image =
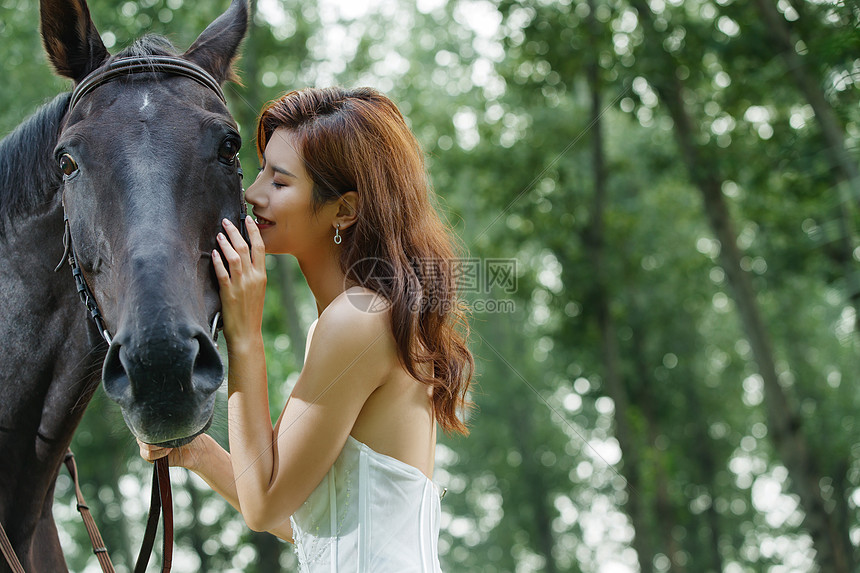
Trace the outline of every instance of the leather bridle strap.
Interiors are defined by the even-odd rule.
[[[162,556],[162,573],[169,573],[171,569],[172,564],[173,542],[174,538],[173,517],[173,508],[169,472],[169,465],[167,456],[155,461],[155,466],[158,477],[159,485],[159,493],[161,500],[163,533]]]
[[[153,471],[152,500],[144,539],[135,569],[135,573],[144,573],[152,551],[159,515],[163,511],[164,522],[163,557],[162,573],[169,573],[172,565],[173,539],[173,517],[172,500],[169,476],[169,465],[166,457],[156,460]],[[71,450],[67,450],[64,462],[73,480],[78,510],[82,517],[94,551],[103,573],[116,573],[103,540],[87,505],[80,487],[76,464]],[[3,527],[0,523],[0,551],[11,569],[13,573],[26,573]]]
[[[136,57],[121,57],[94,71],[83,79],[74,89],[71,95],[68,110],[69,114],[82,98],[100,86],[121,77],[141,73],[164,73],[189,78],[214,92],[222,102],[226,103],[226,99],[218,81],[204,69],[188,60],[174,56],[151,55]],[[54,271],[58,271],[67,260],[73,272],[78,294],[86,306],[99,333],[108,345],[112,345],[112,339],[107,329],[95,298],[89,288],[81,270],[77,265],[68,219],[64,209],[64,254]],[[239,226],[248,241],[244,222],[245,204],[243,200]],[[213,340],[217,334],[218,322],[216,315],[212,328]],[[241,179],[242,175],[241,166],[238,170]]]
[[[0,525],[0,551],[9,565],[13,573],[25,573],[24,569],[20,562],[1,523]]]
[[[67,262],[72,271],[73,277],[75,281],[77,293],[87,309],[99,333],[109,346],[112,344],[112,339],[108,331],[96,300],[88,285],[81,269],[78,265],[70,230],[70,225],[64,206],[64,233],[63,237],[64,251],[63,257],[54,270],[55,272],[59,271],[65,261]]]
[[[78,510],[82,517],[95,554],[104,573],[115,573],[103,541],[82,494],[79,484],[77,469],[71,450],[67,450],[64,461],[74,483]],[[0,523],[0,549],[7,562],[14,573],[26,573],[16,554],[4,529]]]
[[[133,573],[144,573],[146,569],[153,548],[159,517],[159,513],[163,513],[163,556],[162,573],[169,573],[172,565],[173,535],[173,517],[172,500],[169,476],[169,467],[167,458],[163,457],[155,461],[153,474],[150,510],[143,541],[135,568]]]
[[[141,73],[165,73],[189,78],[210,89],[226,104],[226,99],[218,82],[204,69],[189,61],[177,56],[154,56],[118,58],[87,76],[73,90],[68,108],[69,113],[82,98],[100,86],[120,77]],[[144,573],[153,547],[159,516],[163,512],[164,528],[162,573],[169,573],[172,565],[173,539],[173,510],[167,458],[161,458],[155,462],[153,472],[152,501],[144,539],[134,572]],[[77,263],[68,220],[64,213],[64,255],[54,271],[59,270],[66,260],[72,269],[78,293],[88,310],[101,335],[108,344],[112,342],[95,299],[90,290]],[[79,484],[77,469],[72,452],[68,449],[64,461],[72,477],[75,486],[78,510],[82,516],[96,556],[104,573],[115,573],[101,536],[83,497]],[[0,551],[14,573],[25,573],[5,530],[0,523]],[[217,329],[217,315],[213,327],[213,339]],[[244,232],[244,216],[239,222]],[[243,200],[242,207],[243,216],[245,204]]]
[[[120,77],[140,73],[165,73],[187,77],[212,90],[226,104],[226,99],[218,82],[204,69],[189,61],[175,56],[161,56],[153,55],[142,57],[122,57],[114,60],[105,66],[95,71],[81,81],[73,90],[69,106],[69,112],[86,95],[98,87]]]
[[[75,488],[75,492],[77,503],[77,508],[82,517],[95,554],[104,573],[114,573],[114,569],[103,540],[97,526],[85,501],[79,483],[78,474],[74,456],[70,450],[67,451],[64,462],[72,478]]]

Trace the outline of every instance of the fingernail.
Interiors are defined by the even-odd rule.
[[[217,250],[213,250],[212,253],[212,257],[215,258],[219,258],[220,256]]]
[[[232,225],[232,222],[228,219],[224,218],[226,219],[223,220],[224,224],[228,225]]]
[[[223,240],[225,239],[225,235],[222,233],[218,233],[217,238],[219,240]]]

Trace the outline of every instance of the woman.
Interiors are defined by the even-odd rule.
[[[174,450],[141,444],[141,456],[150,461],[168,454],[170,464],[194,470],[241,513],[250,527],[295,542],[303,571],[354,571],[380,573],[439,571],[437,551],[441,496],[432,480],[437,423],[445,432],[467,433],[462,416],[474,364],[461,330],[466,324],[456,294],[451,235],[434,211],[420,147],[394,104],[376,90],[328,88],[291,92],[264,108],[257,129],[257,150],[263,167],[245,196],[257,221],[247,220],[250,246],[242,240],[238,229],[226,220],[212,259],[220,286],[228,359],[228,398],[229,454],[206,434]],[[309,332],[305,362],[292,393],[273,429],[270,417],[261,326],[266,277],[264,253],[288,253],[295,256],[315,298],[319,315]]]

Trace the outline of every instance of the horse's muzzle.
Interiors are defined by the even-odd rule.
[[[209,333],[198,327],[172,327],[165,325],[161,328],[144,330],[135,334],[121,331],[114,337],[103,366],[103,380],[106,394],[121,406],[125,420],[138,439],[151,444],[168,443],[175,446],[188,441],[205,430],[211,422],[214,406],[215,392],[222,383],[224,374],[223,364]]]

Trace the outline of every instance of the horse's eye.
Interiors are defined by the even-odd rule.
[[[240,147],[240,145],[238,141],[232,138],[228,138],[222,142],[218,152],[219,160],[228,165],[232,165],[235,163]]]
[[[59,161],[59,166],[63,173],[65,177],[69,177],[73,175],[78,170],[78,166],[74,159],[69,155],[69,154],[65,153],[60,156]]]

